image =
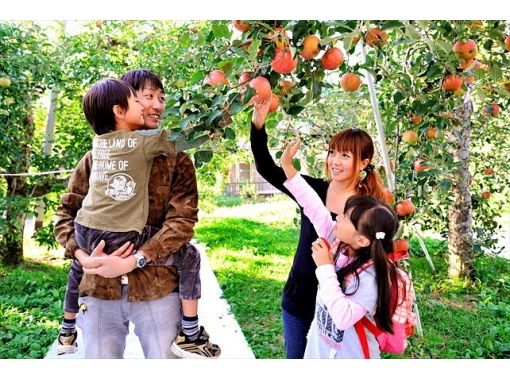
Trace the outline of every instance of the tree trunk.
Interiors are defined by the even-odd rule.
[[[460,133],[454,138],[457,145],[454,158],[454,161],[460,163],[455,182],[453,183],[454,203],[450,208],[449,215],[448,254],[449,255],[448,268],[448,276],[451,278],[466,277],[473,278],[473,241],[472,218],[472,207],[471,196],[469,187],[471,180],[471,176],[469,172],[469,147],[471,123],[472,105],[470,97],[470,91],[468,90],[464,102],[464,107],[457,112],[462,121],[460,127]]]
[[[7,232],[1,236],[0,247],[0,258],[3,263],[10,265],[16,265],[22,262],[23,258],[23,242],[25,215],[27,209],[31,198],[30,190],[25,177],[7,177],[7,193],[8,203],[4,212],[4,222],[7,226]],[[20,142],[20,149],[22,152],[20,159],[12,168],[14,173],[18,172],[27,172],[30,166],[31,150],[30,142],[34,134],[34,122],[32,116],[32,110],[29,102],[27,102],[26,113],[23,119],[23,131],[28,138]]]
[[[10,207],[4,212],[9,225],[9,233],[3,237],[1,257],[3,264],[10,265],[19,265],[23,260],[23,237],[25,217],[24,213],[20,213],[16,207]]]

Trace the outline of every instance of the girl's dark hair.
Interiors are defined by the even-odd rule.
[[[355,171],[350,179],[349,187],[356,185],[358,186],[358,194],[363,195],[369,195],[382,200],[384,199],[384,187],[381,179],[376,170],[365,171],[367,172],[366,178],[360,181],[359,175],[361,170],[361,165],[363,160],[367,159],[369,164],[371,164],[375,151],[373,141],[369,134],[365,131],[357,128],[347,128],[337,133],[331,138],[328,149],[328,152],[335,150],[342,152],[351,152],[353,155]],[[330,171],[326,160],[325,168],[326,178],[330,179]]]
[[[390,282],[396,284],[398,273],[394,264],[386,256],[393,251],[393,238],[398,229],[399,223],[398,218],[392,208],[371,196],[362,196],[356,195],[348,198],[345,205],[344,214],[348,215],[357,232],[363,235],[370,240],[370,245],[357,250],[356,256],[352,262],[340,269],[337,273],[340,283],[345,291],[345,279],[349,274],[354,274],[357,282],[356,289],[351,294],[356,292],[359,285],[359,277],[357,271],[363,264],[372,259],[374,266],[378,291],[377,305],[375,318],[381,330],[393,333],[391,319],[395,305],[390,305],[391,289]],[[376,239],[376,232],[384,232],[384,238]]]
[[[135,90],[135,91],[142,90],[147,87],[156,89],[160,89],[164,94],[164,88],[162,83],[159,77],[153,72],[149,70],[143,69],[135,69],[137,70],[132,70],[122,75],[120,79],[129,83]]]
[[[128,100],[131,95],[136,96],[134,89],[126,82],[120,80],[108,78],[95,83],[86,93],[83,100],[83,110],[86,118],[97,135],[101,135],[115,130],[115,116],[113,110],[113,105],[118,105],[124,110],[129,109]]]

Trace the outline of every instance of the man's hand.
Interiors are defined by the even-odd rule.
[[[90,255],[90,257],[99,257],[108,256],[104,251],[105,243],[104,239],[103,241],[102,239],[100,242],[92,252]]]
[[[88,274],[96,274],[106,278],[114,278],[126,274],[130,272],[137,267],[135,256],[131,255],[125,259],[119,256],[108,255],[110,256],[91,258],[99,265],[93,268],[84,268],[84,272]]]
[[[317,267],[328,264],[333,264],[333,255],[330,251],[328,245],[321,237],[312,243],[312,257]]]
[[[118,249],[111,253],[111,256],[118,256],[122,258],[124,258],[128,257],[133,254],[134,244],[128,241]]]
[[[89,254],[85,251],[81,249],[77,249],[74,254],[75,258],[79,261],[83,268],[93,268],[98,265]]]
[[[97,274],[107,278],[113,278],[131,272],[136,266],[136,259],[132,256],[133,244],[129,242],[127,242],[122,246],[109,255],[104,252],[105,242],[103,239],[96,247],[89,256],[86,252],[80,249],[76,251],[75,256],[79,260],[83,267],[85,273],[92,274]]]

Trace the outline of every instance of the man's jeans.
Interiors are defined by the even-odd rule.
[[[179,298],[179,294],[175,292],[155,300],[147,301],[127,302],[128,285],[122,285],[122,300],[103,300],[89,296],[79,297],[80,310],[77,321],[78,326],[82,329],[85,349],[85,358],[122,358],[126,345],[126,338],[129,332],[129,321],[135,325],[134,333],[139,337],[145,358],[172,358],[176,357],[169,350],[170,346],[176,337],[178,328],[181,322],[181,302]]]

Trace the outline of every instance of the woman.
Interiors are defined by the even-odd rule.
[[[334,218],[343,211],[347,199],[353,195],[370,195],[382,200],[384,189],[380,178],[371,164],[374,153],[374,144],[367,132],[354,128],[350,128],[339,132],[333,136],[329,144],[325,171],[327,179],[315,178],[308,176],[302,176],[317,193]],[[282,316],[286,356],[289,360],[303,358],[307,341],[306,337],[313,319],[317,289],[316,266],[312,257],[311,245],[318,237],[313,226],[301,208],[300,236],[293,262],[282,296]],[[267,135],[264,126],[269,109],[269,102],[259,102],[255,101],[250,135],[251,145],[256,167],[261,176],[278,189],[294,199],[290,193],[283,185],[286,179],[283,169],[276,165],[267,148]]]

